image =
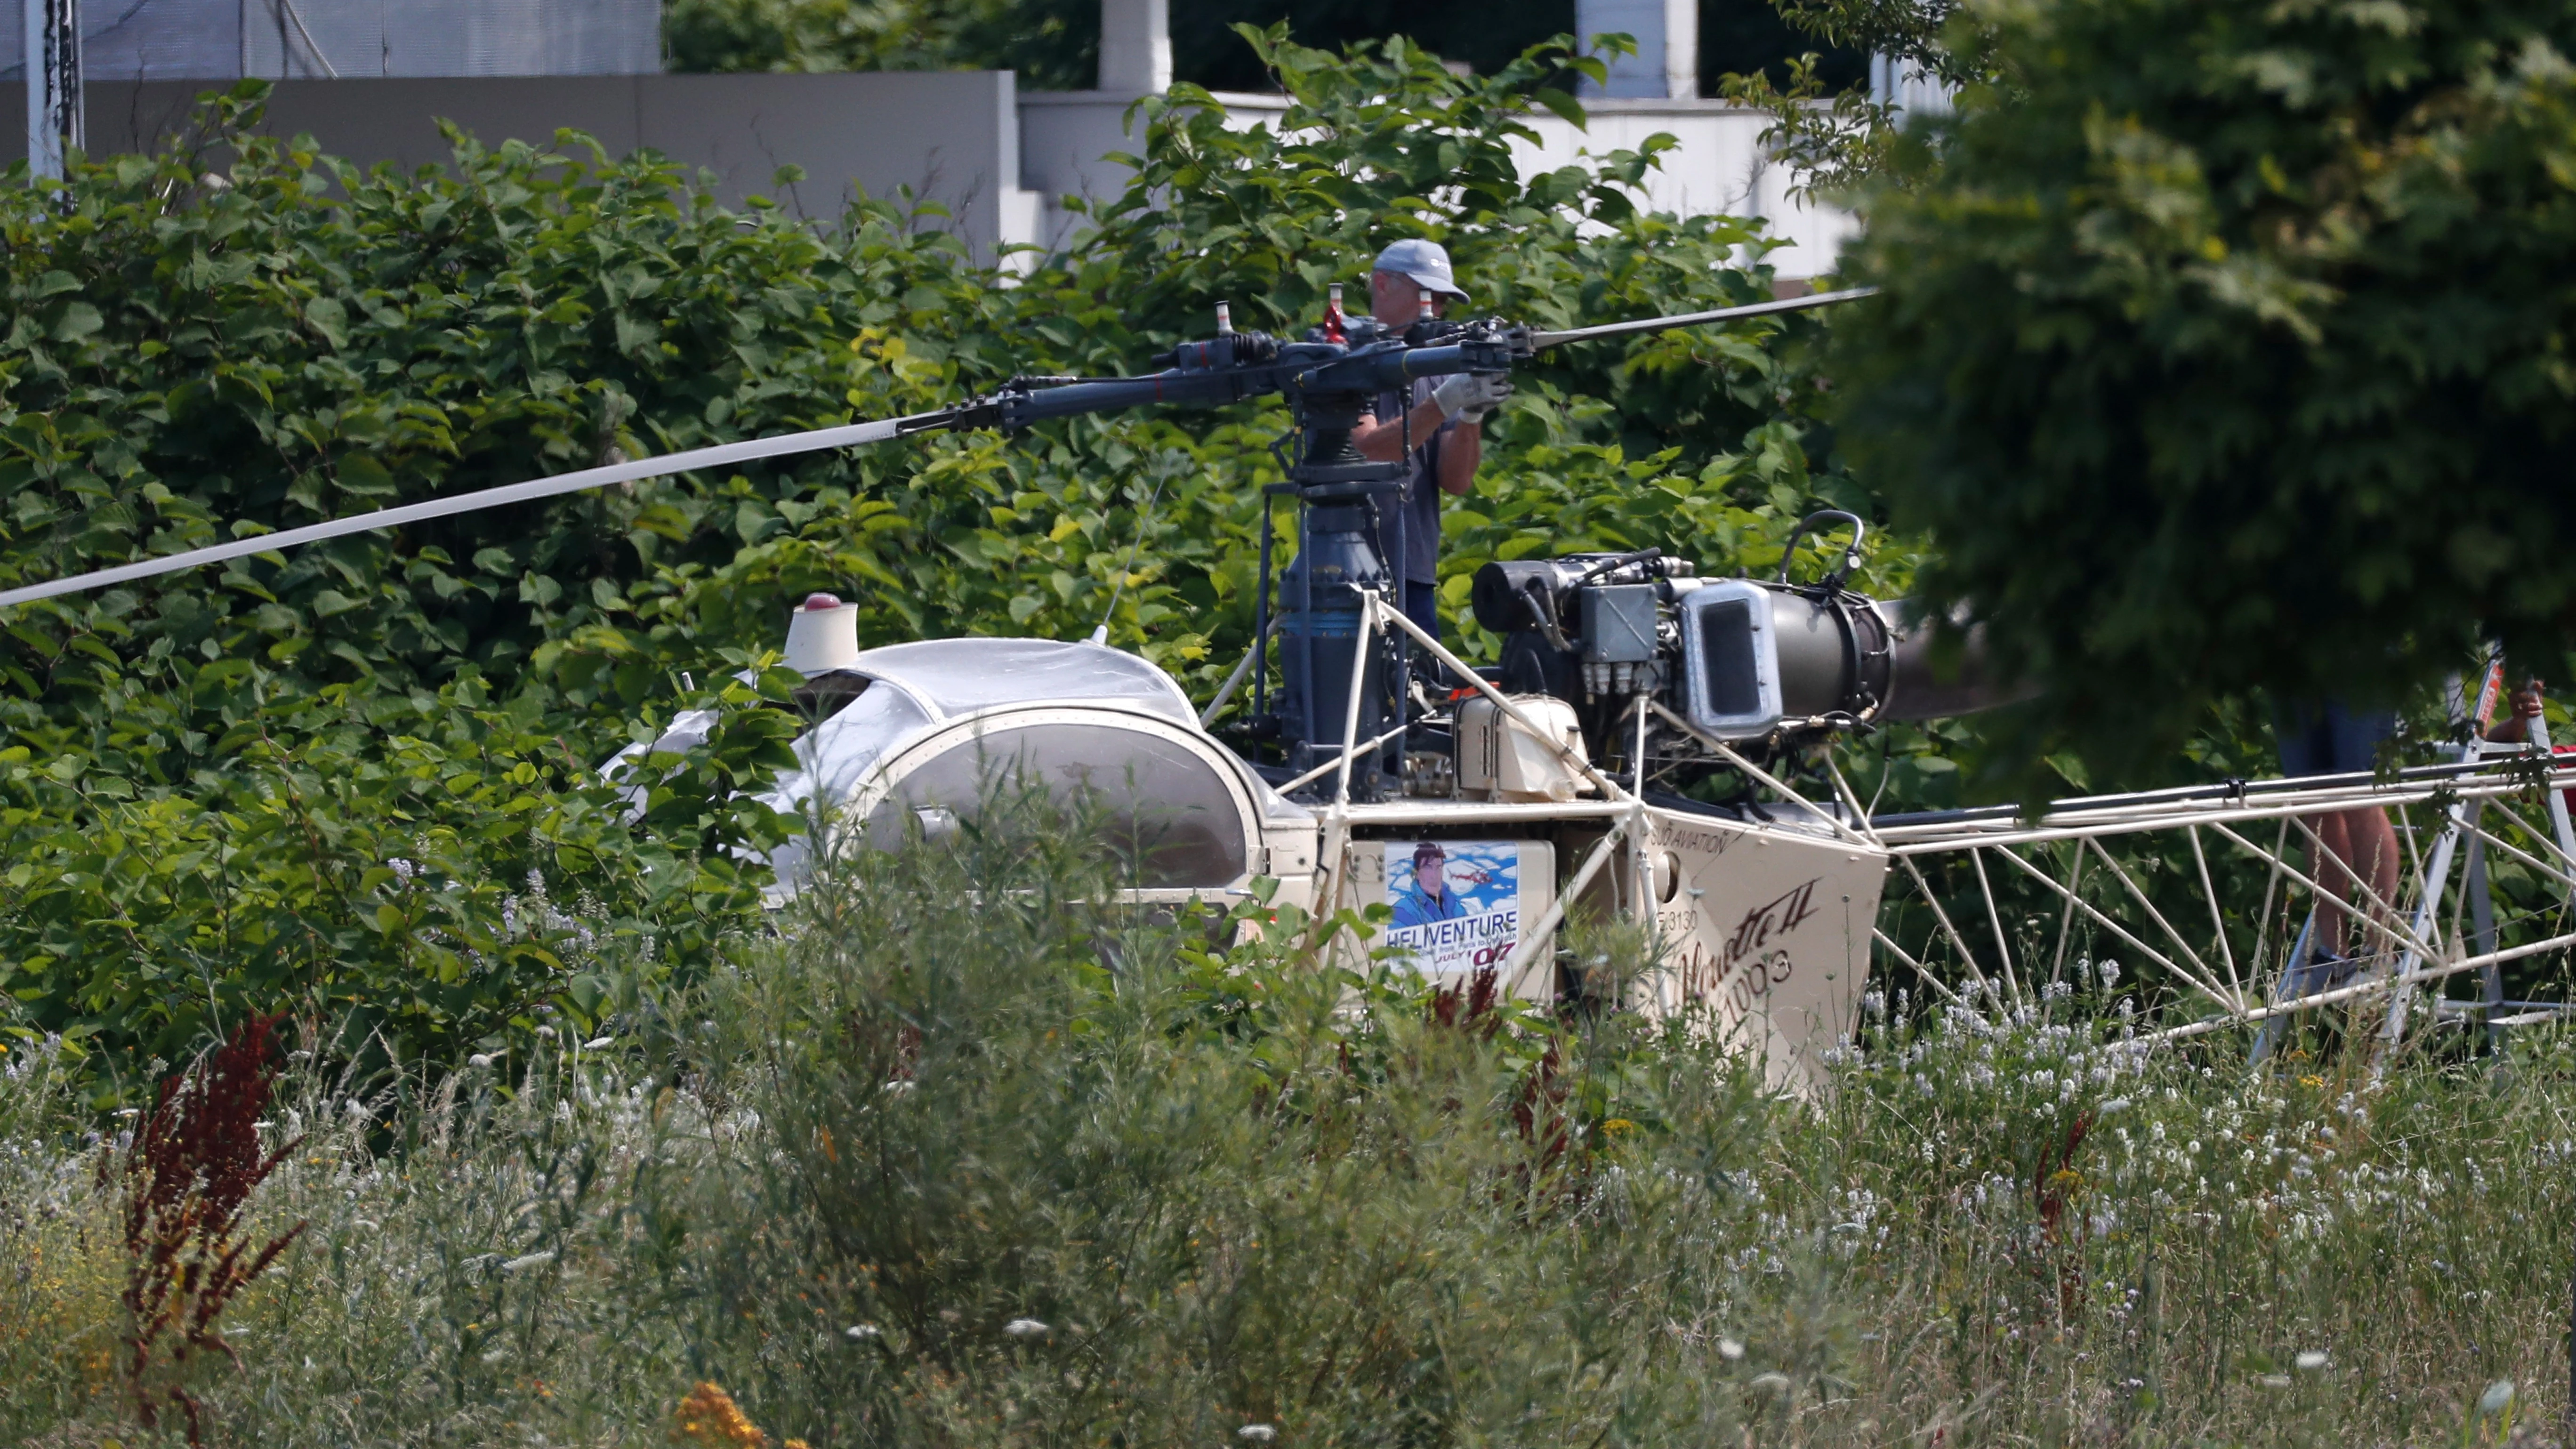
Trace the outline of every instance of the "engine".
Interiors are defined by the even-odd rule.
[[[1497,683],[1508,694],[1547,694],[1572,706],[1592,759],[1623,759],[1633,753],[1640,697],[1661,704],[1670,716],[1646,711],[1647,754],[1658,764],[1712,757],[1711,740],[1767,755],[1841,731],[1971,712],[2022,696],[1990,678],[1974,631],[1929,627],[1901,602],[1879,602],[1844,587],[1859,545],[1860,522],[1848,515],[1818,515],[1850,523],[1854,536],[1841,567],[1808,584],[1742,578],[1701,578],[1691,563],[1653,550],[1488,563],[1473,578],[1472,604],[1479,624],[1504,637]],[[1957,651],[1935,650],[1957,633]]]

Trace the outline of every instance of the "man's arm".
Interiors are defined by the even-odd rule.
[[[2528,720],[2543,714],[2543,694],[2541,680],[2531,679],[2520,689],[2512,693],[2509,699],[2510,713],[2507,719],[2497,722],[2484,737],[2490,742],[2521,743],[2528,737]]]
[[[1475,473],[1481,461],[1481,423],[1462,418],[1453,429],[1442,438],[1438,459],[1436,482],[1442,492],[1452,495],[1465,495],[1471,490]]]
[[[1363,457],[1380,462],[1398,461],[1404,452],[1405,424],[1409,422],[1413,442],[1418,446],[1429,440],[1447,419],[1436,401],[1427,399],[1412,408],[1406,419],[1363,420],[1351,431],[1352,442]]]
[[[1416,446],[1430,439],[1443,423],[1475,409],[1477,417],[1509,396],[1514,389],[1507,376],[1500,374],[1455,374],[1444,379],[1424,401],[1413,406],[1403,420],[1363,421],[1352,429],[1353,444],[1364,457],[1383,463],[1400,460],[1406,435],[1398,421],[1408,422]],[[1480,449],[1471,444],[1466,471],[1453,486],[1447,467],[1442,468],[1438,484],[1447,492],[1463,493],[1472,477],[1475,459],[1480,456]]]

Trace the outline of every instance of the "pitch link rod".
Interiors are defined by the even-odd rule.
[[[1880,290],[1875,287],[1861,287],[1701,312],[1610,323],[1559,331],[1532,331],[1528,341],[1534,349],[1572,342],[1666,330],[1817,308],[1870,297]]]

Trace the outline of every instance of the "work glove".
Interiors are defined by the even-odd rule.
[[[1432,393],[1432,399],[1447,420],[1480,421],[1513,393],[1513,385],[1507,375],[1499,373],[1483,374],[1468,373],[1454,375],[1443,381]]]
[[[1490,400],[1471,403],[1459,412],[1458,421],[1472,426],[1479,425],[1489,417],[1514,390],[1513,385],[1507,379],[1495,378],[1495,388],[1501,395]]]

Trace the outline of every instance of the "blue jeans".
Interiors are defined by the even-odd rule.
[[[2274,700],[2274,726],[2285,778],[2372,772],[2376,767],[2378,745],[2396,735],[2396,716],[2393,710],[2355,710],[2334,699],[2318,703]]]

